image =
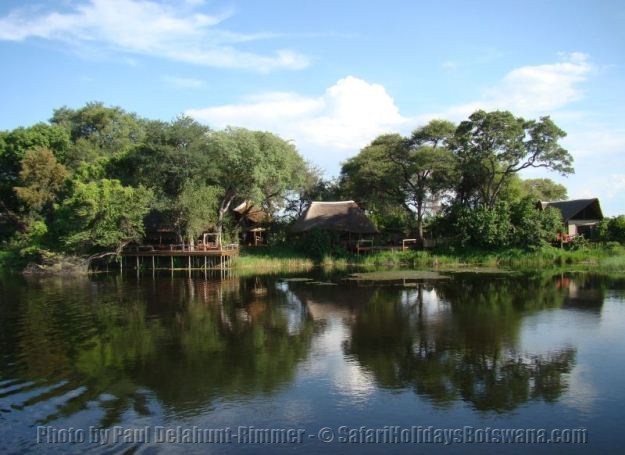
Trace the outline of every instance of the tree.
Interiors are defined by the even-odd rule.
[[[21,170],[19,175],[21,186],[16,186],[14,189],[21,202],[26,205],[26,210],[31,213],[40,211],[55,201],[58,193],[69,174],[63,165],[58,163],[53,153],[47,148],[40,147],[27,151],[21,162]]]
[[[142,142],[145,136],[144,122],[134,114],[129,113],[118,107],[108,107],[99,102],[92,102],[77,110],[65,107],[55,110],[51,119],[51,123],[65,128],[70,134],[73,143],[85,141],[92,145],[99,154],[111,155],[126,152],[133,146]]]
[[[64,201],[58,210],[57,217],[57,232],[61,234],[65,246],[76,252],[89,252],[105,250],[112,250],[116,253],[120,252],[128,243],[141,240],[144,232],[143,219],[149,210],[153,195],[151,191],[141,186],[136,188],[123,186],[118,180],[104,179],[88,183],[74,182],[74,188],[71,196]]]
[[[620,215],[614,217],[603,219],[599,226],[599,235],[602,240],[607,241],[616,241],[625,244],[625,215]]]
[[[223,229],[225,216],[235,198],[252,201],[269,211],[284,201],[287,192],[298,187],[304,174],[305,162],[293,145],[270,133],[249,130],[241,128],[228,128],[222,131],[211,132],[208,137],[208,155],[211,162],[217,165],[214,176],[208,183],[219,185],[224,191],[219,207],[216,227],[220,235]]]
[[[534,179],[526,179],[522,181],[522,187],[525,194],[537,200],[544,201],[558,201],[567,199],[567,190],[565,186],[557,183],[550,179],[546,178],[538,178]]]
[[[454,125],[448,121],[434,120],[427,125],[415,130],[409,140],[397,134],[379,136],[356,156],[345,163],[342,169],[342,178],[346,187],[351,189],[355,195],[377,206],[383,201],[389,205],[400,204],[410,215],[414,215],[418,238],[423,239],[423,224],[424,216],[428,208],[428,204],[439,198],[443,192],[450,188],[455,168],[454,157],[446,147],[446,143],[453,133]]]
[[[190,245],[193,245],[195,239],[204,232],[216,224],[219,204],[222,197],[223,191],[220,187],[214,186],[209,186],[201,183],[190,181],[184,186],[182,191],[177,200],[176,207],[180,213],[179,218],[184,225],[178,227],[188,239]]]
[[[39,123],[27,128],[17,128],[11,131],[0,132],[0,239],[8,239],[16,230],[24,228],[19,212],[21,203],[16,194],[14,188],[20,185],[20,175],[22,160],[28,151],[38,148],[44,148],[50,150],[56,159],[62,163],[70,146],[70,137],[66,130],[58,126]]]
[[[490,208],[494,207],[502,190],[511,177],[524,169],[531,168],[545,168],[566,175],[574,172],[572,165],[573,157],[557,142],[567,134],[562,130],[548,117],[542,117],[537,121],[515,117],[510,112],[502,111],[486,112],[478,110],[459,125],[451,142],[453,150],[458,158],[461,175],[456,191],[458,200],[462,203],[476,206],[482,204]]]

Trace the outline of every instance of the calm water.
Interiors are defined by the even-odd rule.
[[[309,452],[416,452],[431,451],[459,453],[493,451],[619,452],[625,440],[623,422],[625,403],[625,280],[586,274],[571,274],[530,276],[459,274],[447,279],[370,282],[345,281],[339,276],[308,276],[318,281],[305,281],[292,277],[163,276],[103,276],[94,278],[29,280],[12,276],[0,279],[0,452],[123,452]],[[338,443],[340,426],[380,428],[387,426],[449,428],[587,428],[588,445],[570,445],[352,444]],[[237,435],[238,427],[302,429],[302,442],[297,444],[192,444],[156,442],[158,429],[231,428]],[[90,427],[119,432],[114,436],[106,432],[107,445],[84,443],[53,443],[56,429],[82,429],[85,440],[93,438]],[[336,436],[333,445],[320,443],[317,431],[329,426]],[[119,430],[146,429],[136,433],[136,442],[123,443]]]

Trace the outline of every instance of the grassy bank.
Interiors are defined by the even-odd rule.
[[[510,249],[499,251],[461,250],[433,251],[385,251],[369,255],[347,255],[343,257],[327,257],[316,261],[288,248],[270,248],[251,250],[244,250],[235,263],[236,267],[244,270],[267,271],[306,271],[317,265],[327,268],[344,268],[350,266],[359,266],[367,268],[393,268],[402,267],[428,269],[433,268],[457,268],[474,266],[487,267],[501,267],[517,269],[532,269],[550,267],[572,266],[596,270],[625,272],[625,247],[617,244],[594,244],[578,250],[569,250],[552,247],[546,247],[533,251]]]
[[[240,273],[270,273],[307,272],[320,265],[324,270],[343,269],[353,266],[374,269],[408,268],[413,269],[452,269],[468,267],[498,267],[516,269],[533,269],[569,267],[578,269],[595,270],[605,272],[625,272],[625,246],[613,244],[592,244],[579,250],[569,250],[552,247],[546,247],[533,251],[517,249],[509,249],[501,251],[460,250],[418,251],[385,251],[368,255],[346,255],[339,257],[325,256],[322,260],[310,258],[290,247],[272,247],[243,249],[240,256],[234,259],[234,266]],[[0,250],[0,269],[16,268],[16,264],[9,252]],[[65,271],[70,270],[66,267],[60,268]]]
[[[262,248],[244,249],[240,255],[234,259],[234,267],[239,270],[244,272],[248,271],[253,272],[289,272],[306,271],[310,270],[316,265],[315,261],[292,249],[284,247],[276,247],[268,248],[260,247]]]

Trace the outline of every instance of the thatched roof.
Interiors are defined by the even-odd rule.
[[[363,234],[371,234],[377,232],[376,228],[360,208],[354,201],[338,201],[336,202],[312,202],[306,211],[294,224],[292,228],[292,232],[303,232],[315,229],[356,233]]]
[[[263,209],[256,206],[249,200],[243,202],[239,205],[233,209],[233,211],[255,223],[259,223],[265,221],[269,218],[267,214]]]
[[[596,197],[591,199],[580,199],[564,201],[546,202],[541,201],[540,204],[543,210],[549,207],[556,208],[561,212],[563,220],[567,222],[572,219],[589,219],[600,220],[604,218],[602,212],[599,201]]]

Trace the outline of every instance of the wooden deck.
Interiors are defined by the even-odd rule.
[[[148,250],[126,251],[122,252],[122,256],[127,257],[185,257],[189,256],[194,257],[218,257],[222,256],[227,257],[239,256],[239,249],[235,250]]]
[[[160,249],[149,246],[141,246],[126,250],[121,253],[121,268],[134,268],[139,271],[142,268],[156,270],[160,269],[173,270],[193,270],[226,269],[232,267],[232,258],[239,256],[239,250],[238,245],[229,245],[221,248],[180,248]],[[134,261],[128,260],[134,257]],[[162,258],[166,258],[165,262]]]

